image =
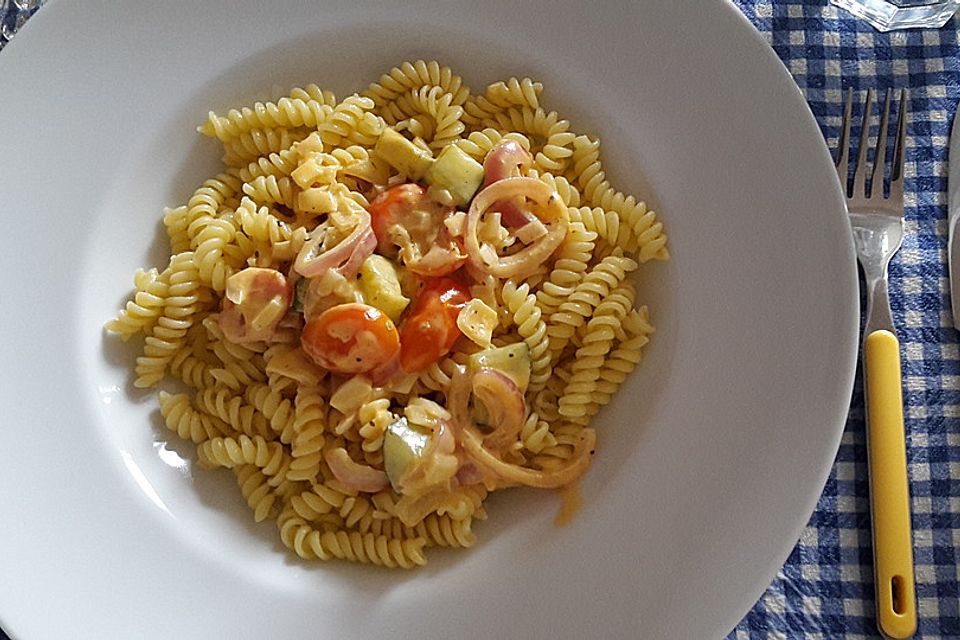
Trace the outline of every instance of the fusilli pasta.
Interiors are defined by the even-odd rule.
[[[545,488],[569,486],[587,469],[596,437],[589,424],[639,362],[654,329],[627,276],[645,262],[669,258],[663,224],[644,202],[612,188],[602,167],[598,139],[573,132],[569,122],[544,106],[544,85],[530,78],[509,78],[473,96],[461,77],[433,60],[401,63],[359,93],[340,98],[316,85],[299,86],[277,100],[209,115],[198,131],[222,144],[224,168],[197,188],[182,206],[164,209],[163,222],[171,251],[167,266],[137,270],[130,300],[105,327],[124,341],[142,334],[144,347],[134,366],[136,387],[158,387],[168,376],[180,388],[159,391],[160,414],[169,430],[194,443],[201,467],[231,469],[256,522],[275,518],[281,542],[302,559],[337,559],[403,568],[422,566],[426,547],[471,547],[490,491],[521,484]]]

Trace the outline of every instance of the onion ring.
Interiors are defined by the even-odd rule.
[[[596,443],[596,432],[588,427],[582,431],[571,456],[565,466],[549,471],[539,471],[504,462],[485,448],[477,434],[467,427],[462,434],[461,443],[473,462],[482,469],[486,470],[507,483],[542,488],[559,488],[579,479],[590,465],[591,455]]]
[[[481,187],[485,188],[498,181],[523,174],[533,163],[533,156],[515,140],[505,139],[497,143],[487,154],[484,161],[484,181]],[[528,243],[545,234],[546,230],[533,213],[522,208],[516,198],[497,201],[493,207],[500,212],[505,227],[518,230],[517,237],[523,242]]]
[[[484,403],[495,430],[484,437],[484,445],[492,451],[500,452],[517,440],[524,423],[526,415],[526,404],[523,394],[513,379],[499,370],[483,366],[472,375],[472,387],[475,398]]]
[[[497,143],[487,154],[483,162],[484,174],[483,188],[487,187],[496,182],[514,176],[514,171],[518,169],[522,172],[533,164],[533,156],[516,141],[511,139],[504,139]]]
[[[461,447],[462,453],[476,469],[463,471],[468,479],[484,478],[484,484],[490,488],[495,485],[514,484],[543,488],[558,488],[569,484],[580,478],[589,466],[596,441],[596,432],[588,427],[582,431],[571,455],[564,466],[550,471],[544,471],[526,468],[505,462],[483,446],[484,435],[472,424],[469,415],[470,376],[462,365],[453,373],[448,398],[448,406],[452,416],[450,423],[454,435]],[[495,479],[496,483],[487,483],[490,478]]]
[[[532,272],[549,257],[565,238],[569,220],[567,210],[558,194],[546,184],[534,178],[524,177],[510,177],[495,182],[475,196],[468,213],[465,235],[465,245],[470,262],[480,269],[500,278],[508,278],[522,276]],[[534,242],[514,254],[497,259],[493,264],[487,263],[482,257],[480,244],[477,236],[479,220],[484,211],[497,201],[518,196],[530,198],[547,214],[540,221],[551,225],[549,231]]]
[[[385,472],[354,462],[344,448],[338,447],[324,451],[323,456],[335,478],[354,490],[375,493],[384,489],[390,484]]]
[[[355,267],[358,271],[360,265],[372,252],[377,242],[371,226],[370,213],[362,209],[358,211],[360,219],[352,231],[335,246],[319,254],[325,234],[317,233],[303,246],[297,256],[294,265],[296,272],[305,277],[313,277],[321,274],[331,268],[344,269]],[[343,273],[347,277],[354,275],[356,271],[352,273]]]

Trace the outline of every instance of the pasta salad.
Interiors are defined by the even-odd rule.
[[[598,139],[572,132],[569,123],[543,107],[541,83],[511,78],[474,95],[449,68],[421,60],[395,67],[362,92],[340,99],[312,84],[274,102],[211,114],[199,131],[222,142],[224,170],[201,185],[186,204],[163,214],[171,255],[166,267],[137,270],[132,298],[106,328],[124,340],[142,333],[144,348],[135,365],[135,386],[152,388],[171,378],[179,388],[159,391],[159,408],[169,429],[195,443],[200,466],[231,469],[256,520],[275,519],[282,542],[303,559],[341,559],[408,568],[424,564],[426,546],[469,547],[476,541],[472,523],[486,517],[483,503],[489,492],[519,485],[550,489],[572,487],[587,469],[596,445],[596,431],[588,425],[639,361],[653,328],[628,276],[644,262],[669,258],[664,227],[642,201],[613,189],[601,168]]]

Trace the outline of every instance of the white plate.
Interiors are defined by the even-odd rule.
[[[850,395],[856,356],[856,275],[847,224],[828,152],[798,90],[765,43],[730,3],[645,0],[608,5],[579,2],[315,3],[218,0],[175,4],[138,0],[119,3],[55,2],[41,11],[0,57],[2,213],[2,415],[0,481],[0,624],[21,638],[377,637],[720,637],[734,626],[774,577],[815,505],[837,448]],[[194,132],[207,111],[279,96],[279,90],[314,81],[342,93],[360,88],[401,60],[436,57],[462,74],[471,86],[526,73],[544,81],[547,101],[581,130],[602,135],[609,174],[622,189],[651,194],[670,231],[673,260],[643,270],[643,292],[659,329],[642,367],[599,420],[600,448],[583,486],[586,505],[571,527],[554,529],[555,495],[520,490],[491,500],[489,520],[477,526],[480,544],[467,552],[434,552],[423,571],[395,572],[344,564],[305,565],[284,552],[270,523],[253,525],[228,473],[194,472],[159,425],[154,397],[132,392],[128,372],[131,354],[104,337],[100,325],[120,308],[136,266],[159,261],[160,207],[182,202],[217,165],[215,146]]]

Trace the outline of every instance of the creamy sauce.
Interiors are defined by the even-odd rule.
[[[578,482],[573,482],[559,490],[561,505],[559,510],[554,520],[554,524],[559,527],[569,524],[576,516],[582,506],[582,497]]]

